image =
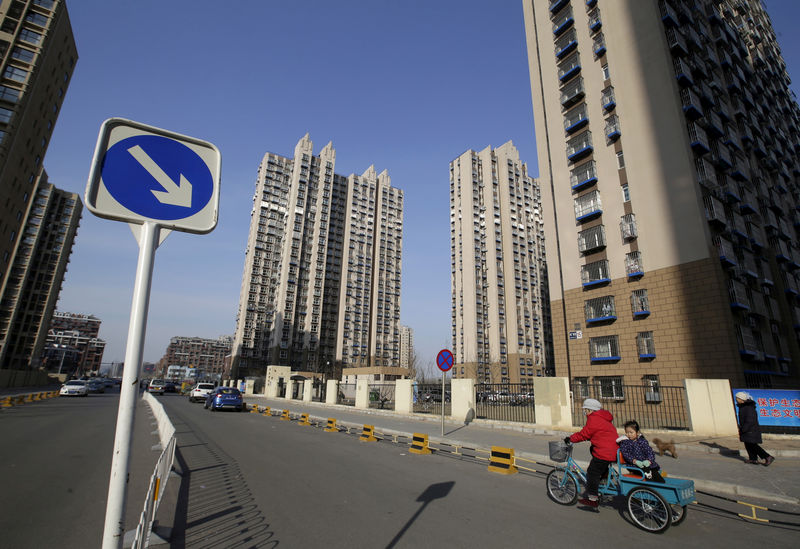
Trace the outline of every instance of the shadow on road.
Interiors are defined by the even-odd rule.
[[[714,449],[718,450],[719,455],[730,458],[736,459],[743,462],[745,458],[741,457],[738,448],[734,449],[729,448],[721,445],[715,442],[700,441],[700,444]]]
[[[181,476],[179,492],[170,544],[170,548],[185,548],[200,549],[224,547],[229,548],[274,548],[280,544],[257,505],[243,477],[235,460],[209,441],[203,441],[192,431],[183,431],[176,452],[176,468]]]
[[[449,481],[430,485],[415,501],[424,503],[402,528],[386,547],[386,549],[390,549],[394,547],[413,523],[422,513],[428,504],[437,499],[443,499],[448,495],[455,483],[454,481]]]

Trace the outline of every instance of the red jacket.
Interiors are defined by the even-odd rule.
[[[618,435],[617,431],[612,424],[613,418],[612,414],[606,410],[597,410],[588,415],[586,424],[582,430],[570,436],[570,441],[574,443],[588,440],[591,444],[591,454],[595,457],[607,461],[616,461],[618,446],[616,442]]]

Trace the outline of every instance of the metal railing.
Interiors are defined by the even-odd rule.
[[[476,386],[475,410],[477,419],[488,419],[508,421],[535,423],[534,390],[532,384],[489,384],[481,383]]]
[[[356,384],[354,383],[349,384],[345,383],[340,383],[339,385],[336,403],[342,405],[355,406]]]
[[[573,426],[583,426],[587,422],[582,407],[585,398],[596,398],[614,417],[614,425],[620,427],[629,420],[636,420],[642,429],[655,429],[688,430],[689,426],[684,387],[672,387],[652,385],[630,385],[572,384],[572,410]]]
[[[369,407],[371,408],[393,410],[395,409],[395,389],[396,385],[393,381],[388,383],[371,383],[368,385],[369,401]]]
[[[426,383],[424,384],[415,384],[413,398],[413,412],[418,413],[436,415],[441,415],[443,404],[445,415],[451,415],[451,384],[445,383],[445,391],[444,400],[442,397],[442,383]]]

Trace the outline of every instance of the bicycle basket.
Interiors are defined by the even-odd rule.
[[[571,445],[567,445],[564,441],[560,440],[556,441],[549,441],[549,449],[550,459],[555,462],[565,462],[571,452]]]

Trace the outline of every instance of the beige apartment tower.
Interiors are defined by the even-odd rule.
[[[543,203],[554,212],[544,220],[552,268],[550,280],[556,375],[570,377],[575,384],[600,384],[603,397],[618,397],[621,385],[680,385],[684,378],[729,378],[734,386],[767,387],[798,383],[798,273],[800,254],[797,244],[800,111],[789,90],[789,80],[769,18],[758,0],[523,0]]]
[[[259,166],[233,348],[232,377],[263,376],[268,365],[287,365],[295,371],[341,375],[343,369],[358,368],[358,373],[400,375],[400,308],[403,192],[391,186],[389,175],[370,167],[361,175],[342,176],[334,173],[336,153],[330,142],[315,157],[308,134],[299,141],[292,158],[267,153]]]
[[[535,376],[548,375],[546,343],[550,336],[545,284],[547,279],[540,194],[537,182],[527,174],[527,165],[521,162],[516,148],[510,141],[495,149],[488,147],[479,152],[468,150],[450,163],[450,229],[451,243],[452,339],[455,362],[452,373],[455,378],[474,378],[480,383],[504,384],[515,383],[532,384]]]

